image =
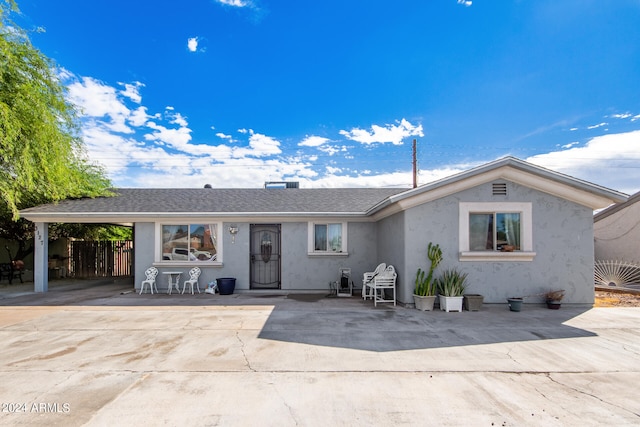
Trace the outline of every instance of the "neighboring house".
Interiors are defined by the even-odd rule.
[[[631,196],[627,201],[613,205],[597,213],[594,217],[595,260],[624,261],[640,264],[640,191]]]
[[[135,282],[139,288],[146,268],[155,264],[161,272],[182,271],[184,281],[188,269],[196,265],[202,268],[201,284],[223,277],[235,277],[237,291],[279,289],[289,291],[328,291],[330,282],[337,280],[340,267],[349,267],[357,287],[364,272],[371,271],[381,262],[394,265],[398,274],[397,293],[399,302],[411,304],[416,270],[427,267],[427,243],[439,243],[445,257],[439,269],[455,267],[469,274],[470,292],[483,294],[487,303],[502,303],[509,297],[531,295],[554,289],[566,289],[565,303],[593,304],[594,299],[593,276],[593,211],[627,199],[624,194],[536,166],[512,157],[507,157],[438,181],[412,189],[357,188],[345,189],[119,189],[116,197],[73,200],[22,210],[21,215],[37,224],[35,290],[47,291],[46,269],[37,267],[46,257],[47,224],[51,222],[85,222],[130,224],[134,226]],[[166,289],[165,277],[159,275],[160,285]],[[504,246],[511,246],[516,250],[503,252]],[[184,254],[180,259],[173,259],[180,251]]]

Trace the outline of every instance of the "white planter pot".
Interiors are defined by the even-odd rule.
[[[435,302],[436,296],[421,296],[414,294],[414,302],[416,309],[423,311],[433,311],[434,304]]]
[[[462,312],[463,300],[463,296],[448,297],[440,295],[439,298],[440,306],[441,310],[448,312],[455,311]]]

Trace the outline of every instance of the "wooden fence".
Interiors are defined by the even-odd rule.
[[[127,276],[131,276],[132,272],[133,256],[133,241],[125,240],[120,241],[71,241],[69,251],[69,276],[77,278],[120,277]]]

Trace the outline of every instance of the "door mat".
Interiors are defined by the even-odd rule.
[[[306,302],[316,302],[326,297],[328,295],[324,294],[288,294],[286,299],[292,299],[297,301]]]

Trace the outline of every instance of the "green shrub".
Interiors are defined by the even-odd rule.
[[[454,268],[444,271],[436,280],[438,291],[441,295],[449,297],[450,296],[462,296],[464,293],[467,286],[466,281],[467,277],[467,273],[463,273]]]

